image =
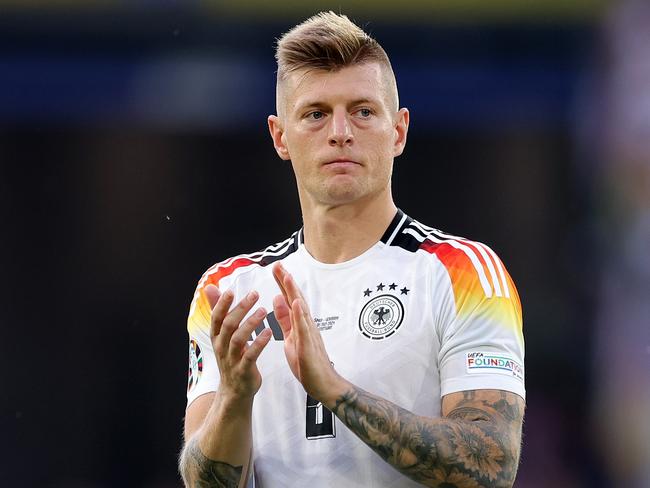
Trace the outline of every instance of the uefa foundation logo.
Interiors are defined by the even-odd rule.
[[[359,328],[362,334],[367,337],[374,340],[384,339],[392,335],[398,330],[402,323],[404,316],[404,308],[400,300],[394,296],[389,294],[384,294],[375,297],[364,306],[359,317]]]

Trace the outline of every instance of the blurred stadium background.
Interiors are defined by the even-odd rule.
[[[397,204],[412,216],[437,227],[489,243],[500,254],[517,283],[524,306],[528,402],[522,463],[516,487],[650,487],[650,50],[650,3],[646,1],[546,0],[542,2],[464,0],[343,2],[254,1],[236,2],[199,1],[0,0],[0,258],[2,277],[0,361],[2,373],[0,487],[177,487],[176,463],[185,404],[187,348],[185,317],[196,282],[205,268],[231,254],[255,250],[281,239],[301,225],[291,168],[276,157],[266,131],[266,115],[274,111],[274,38],[321,8],[348,14],[380,40],[392,58],[403,104],[411,109],[412,123],[406,154],[397,160],[394,181]]]

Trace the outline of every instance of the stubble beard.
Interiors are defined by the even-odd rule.
[[[334,204],[342,204],[351,202],[361,197],[364,192],[358,181],[346,181],[342,182],[330,181],[326,181],[322,183],[321,193],[321,197],[329,203]]]
[[[330,176],[325,178],[313,177],[309,180],[303,181],[303,185],[299,185],[299,194],[306,195],[312,205],[332,207],[336,207],[372,199],[385,191],[390,191],[390,173],[386,175],[341,175]]]

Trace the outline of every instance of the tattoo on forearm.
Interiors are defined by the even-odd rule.
[[[225,462],[215,461],[208,458],[202,453],[197,442],[190,441],[186,447],[184,452],[185,464],[183,476],[187,486],[191,486],[194,488],[238,488],[242,474],[243,466],[234,466]],[[192,473],[187,473],[188,469]],[[191,482],[186,478],[192,479]]]
[[[434,420],[418,416],[386,400],[374,396],[358,388],[353,388],[337,400],[333,411],[351,430],[385,460],[410,478],[427,486],[451,488],[510,487],[514,481],[519,458],[523,405],[518,397],[511,393],[496,390],[480,400],[474,397],[474,392],[464,392],[446,417]]]

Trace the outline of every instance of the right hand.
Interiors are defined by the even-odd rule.
[[[249,346],[247,341],[266,315],[265,309],[260,307],[242,323],[244,317],[258,300],[259,294],[253,290],[230,311],[235,296],[232,291],[228,290],[222,294],[216,285],[209,284],[205,289],[205,293],[212,310],[210,335],[220,373],[220,383],[219,390],[220,394],[232,396],[237,399],[252,399],[261,386],[262,378],[257,366],[256,361],[272,336],[272,331],[266,327]]]

